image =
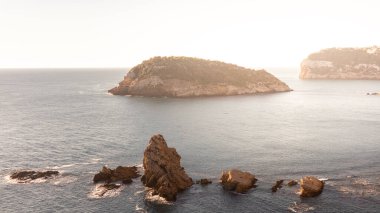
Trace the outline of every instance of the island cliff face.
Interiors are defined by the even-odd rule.
[[[322,50],[319,52],[309,55],[307,59],[303,60],[301,64],[301,68],[300,79],[345,79],[380,80],[380,47],[373,46],[375,47],[363,48],[333,48]]]
[[[115,95],[135,95],[139,96],[174,97],[211,96],[217,96],[280,92],[290,91],[291,89],[285,84],[272,75],[263,70],[253,70],[226,63],[186,57],[154,57],[138,65],[131,69],[117,87],[108,91]]]

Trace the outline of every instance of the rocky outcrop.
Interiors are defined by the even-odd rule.
[[[254,175],[248,172],[244,172],[239,170],[235,169],[223,172],[222,176],[220,179],[224,189],[237,192],[240,193],[244,193],[248,191],[250,189],[254,187],[257,180]]]
[[[10,178],[13,179],[15,179],[21,182],[26,182],[37,179],[45,179],[50,178],[54,176],[56,176],[60,173],[57,171],[19,171],[11,174]]]
[[[192,180],[186,173],[180,162],[181,156],[177,153],[175,148],[169,148],[163,136],[159,134],[153,136],[150,140],[148,145],[144,152],[143,166],[145,171],[142,179],[141,179],[145,186],[149,187],[153,189],[152,195],[158,195],[164,198],[169,201],[175,201],[178,192],[185,190],[193,184]]]
[[[122,181],[125,184],[131,183],[133,178],[136,178],[140,176],[138,173],[137,167],[133,166],[134,167],[125,167],[119,166],[115,169],[114,170],[106,167],[105,165],[100,172],[94,175],[93,182],[97,183],[98,182],[104,182],[109,183],[118,181]]]
[[[277,192],[278,189],[282,188],[282,183],[283,185],[284,180],[280,180],[276,181],[276,183],[272,186],[271,190],[273,191],[271,192]]]
[[[207,185],[212,183],[212,181],[208,179],[199,179],[201,180],[196,180],[196,184]]]
[[[317,179],[317,178],[310,176],[305,176],[307,177],[303,177],[300,181],[300,191],[299,193],[301,197],[313,197],[317,196],[322,193],[324,186],[324,182]]]
[[[298,182],[294,180],[291,180],[286,184],[290,187],[294,186],[298,184]]]
[[[124,78],[124,80],[116,87],[107,91],[115,95],[128,95],[165,97],[182,97],[205,96],[218,96],[233,95],[283,92],[292,90],[285,84],[264,70],[253,70],[217,61],[213,61],[186,57],[154,57],[132,68]]]
[[[301,71],[299,77],[302,79],[352,79],[375,80],[380,80],[380,47],[373,46],[375,47],[363,48],[335,48],[325,49],[313,54],[309,55],[307,59],[303,60],[301,64]]]

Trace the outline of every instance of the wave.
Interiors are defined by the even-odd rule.
[[[92,189],[90,193],[88,194],[88,198],[93,199],[107,198],[114,197],[118,196],[125,187],[124,185],[119,185],[120,187],[116,189],[109,190],[105,189],[102,185],[104,184],[96,184]]]
[[[148,211],[143,208],[139,207],[138,203],[137,205],[136,203],[135,210],[137,212],[142,212],[146,213]]]
[[[149,189],[148,190],[145,196],[145,200],[149,202],[155,203],[156,204],[173,205],[173,202],[168,201],[164,198],[158,195],[153,195],[153,190]]]
[[[53,166],[49,166],[45,168],[47,169],[52,169],[57,170],[61,169],[68,168],[80,165],[87,165],[100,163],[99,162],[103,159],[99,158],[92,158],[94,159],[90,159],[90,161],[86,162],[82,162],[69,164],[59,165]]]
[[[347,178],[339,180],[334,181],[329,184],[338,190],[336,191],[338,191],[346,195],[356,196],[361,197],[370,197],[374,196],[375,197],[380,195],[380,184],[378,184],[378,181],[368,178],[353,176],[347,176]]]
[[[288,208],[288,209],[290,212],[299,213],[311,211],[314,211],[315,209],[314,207],[310,206],[309,205],[304,203],[299,203],[295,202],[291,204]]]

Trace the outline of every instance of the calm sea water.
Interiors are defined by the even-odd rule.
[[[380,81],[298,81],[298,69],[268,69],[295,90],[288,93],[248,96],[179,99],[110,96],[106,91],[118,83],[125,74],[125,70],[24,70],[0,71],[0,212],[204,212],[286,212],[295,202],[301,209],[313,212],[380,212],[380,96],[366,96],[366,92],[380,92]],[[95,198],[92,177],[104,164],[111,167],[142,164],[143,152],[151,136],[157,133],[163,134],[169,146],[175,147],[182,158],[182,164],[193,179],[208,177],[214,179],[214,184],[203,187],[196,185],[179,195],[177,202],[166,204],[154,199],[145,199],[146,193],[139,180],[103,198]],[[299,187],[285,187],[272,195],[270,187],[278,179],[298,179],[306,175],[313,175],[328,179],[324,192],[317,198],[300,199],[295,193]],[[254,173],[258,179],[258,187],[243,195],[226,192],[216,183],[222,169],[237,168]],[[9,173],[19,169],[57,169],[63,174],[59,177],[42,183],[16,184],[8,180]]]

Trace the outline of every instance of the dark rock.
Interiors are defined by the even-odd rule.
[[[107,190],[111,190],[120,188],[120,185],[119,185],[112,183],[108,183],[101,186],[107,189]]]
[[[272,192],[277,192],[278,189],[282,188],[282,183],[283,185],[284,180],[279,180],[277,181],[276,181],[275,185],[272,186]]]
[[[254,175],[248,172],[244,172],[239,170],[235,169],[223,172],[222,177],[220,178],[224,189],[237,192],[240,193],[244,193],[248,191],[249,189],[254,188],[254,184],[255,184],[257,180]]]
[[[15,172],[11,174],[10,178],[12,179],[16,179],[22,181],[34,180],[37,179],[42,178],[46,179],[59,174],[59,172],[57,171],[42,171],[44,172],[38,171],[18,171],[20,172]]]
[[[317,179],[317,178],[310,176],[305,176],[307,177],[303,177],[300,181],[300,196],[303,197],[313,197],[317,196],[322,193],[324,186],[324,182]]]
[[[212,181],[208,179],[201,179],[199,180],[198,181],[197,179],[196,184],[207,185],[212,183]]]
[[[136,178],[140,176],[137,171],[137,167],[134,166],[130,167],[126,167],[118,166],[117,168],[113,170],[104,166],[101,171],[94,176],[93,180],[95,183],[100,182],[104,182],[109,183],[118,181],[122,181],[124,183],[131,183],[133,178]]]
[[[177,193],[186,189],[192,185],[193,183],[192,179],[188,176],[183,168],[180,163],[181,158],[178,154],[174,148],[169,148],[163,136],[159,134],[157,134],[150,139],[149,144],[145,150],[144,155],[143,163],[144,169],[144,174],[141,179],[145,186],[149,187],[153,189],[153,195],[158,195],[164,198],[169,201],[175,201]]]
[[[286,184],[290,187],[298,184],[298,182],[294,180],[292,180],[290,181]]]
[[[120,188],[120,185],[119,184],[109,183],[105,183],[107,184],[103,184],[99,186],[100,190],[100,191],[95,194],[100,197],[104,196],[104,194],[111,190],[114,190]]]

